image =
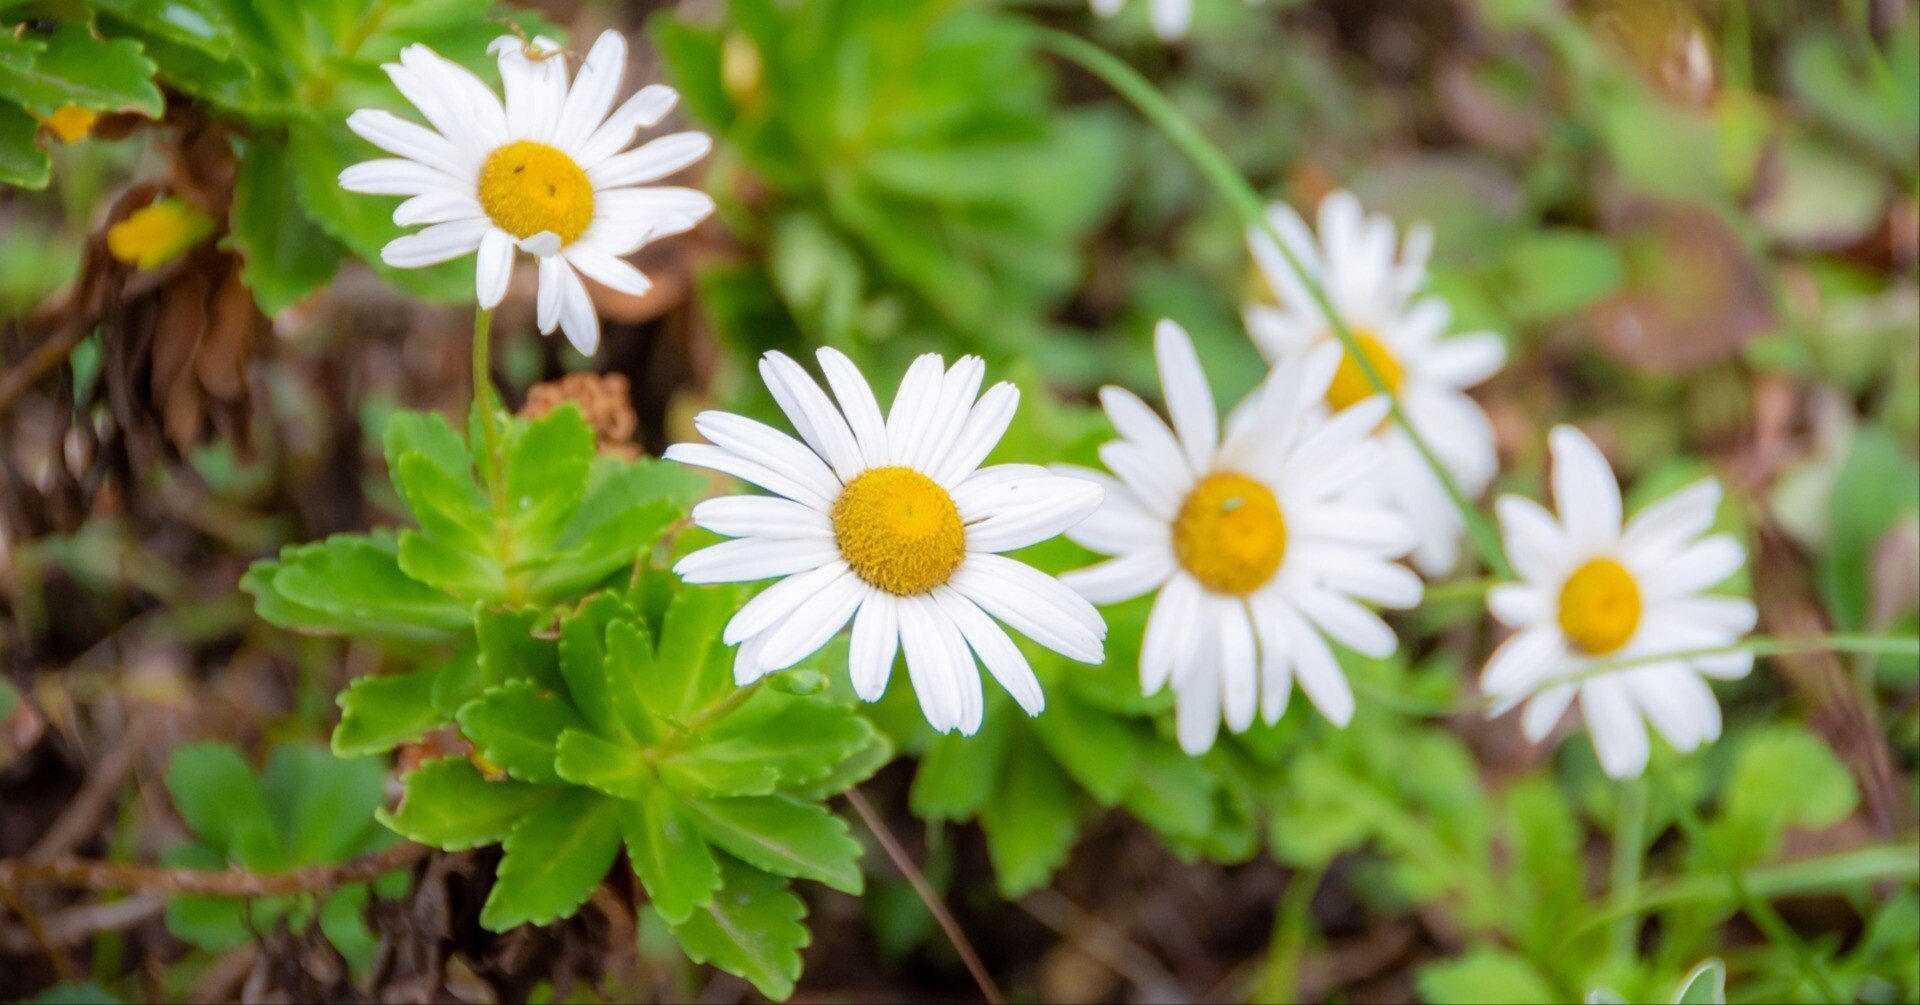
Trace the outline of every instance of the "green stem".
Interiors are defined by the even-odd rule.
[[[1635,667],[1675,660],[1687,660],[1739,652],[1750,652],[1757,656],[1774,656],[1821,652],[1844,652],[1886,655],[1920,656],[1920,638],[1866,635],[1858,632],[1786,639],[1765,637],[1752,637],[1722,646],[1670,651],[1594,662],[1583,668],[1580,673],[1560,679],[1555,683],[1579,681]]]
[[[1613,838],[1610,900],[1615,910],[1620,912],[1613,925],[1611,955],[1616,962],[1629,963],[1637,957],[1639,916],[1632,908],[1642,880],[1648,795],[1648,787],[1644,776],[1622,783],[1618,791],[1616,828]]]
[[[485,473],[496,519],[504,522],[507,514],[506,486],[504,482],[502,442],[496,410],[497,397],[492,387],[490,376],[490,338],[492,310],[480,309],[476,312],[472,345],[472,377],[474,405],[478,412],[487,461]]]
[[[1323,286],[1313,278],[1269,223],[1261,197],[1220,151],[1144,78],[1126,63],[1079,37],[1052,29],[1036,27],[1031,29],[1036,46],[1075,64],[1095,75],[1128,101],[1186,155],[1243,220],[1247,228],[1263,233],[1276,247],[1301,284],[1308,289],[1348,355],[1376,391],[1387,397],[1391,416],[1431,470],[1462,517],[1468,535],[1485,565],[1502,579],[1514,575],[1497,532],[1456,483],[1418,430],[1410,423],[1396,393],[1357,342],[1355,334],[1335,308]]]
[[[1771,942],[1788,948],[1803,976],[1818,989],[1826,1002],[1837,1003],[1845,1001],[1824,965],[1789,926],[1769,902],[1755,895],[1750,888],[1740,867],[1720,854],[1690,801],[1683,795],[1670,789],[1666,793],[1674,808],[1677,821],[1688,841],[1724,873],[1731,893],[1747,915]]]
[[[1301,958],[1313,933],[1311,906],[1314,895],[1326,878],[1327,866],[1298,869],[1290,879],[1277,907],[1267,958],[1252,995],[1252,1001],[1297,1002],[1302,1000],[1299,982]]]

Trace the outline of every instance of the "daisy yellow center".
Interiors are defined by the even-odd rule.
[[[1188,494],[1175,519],[1172,536],[1174,553],[1183,568],[1208,588],[1219,593],[1245,595],[1268,583],[1284,558],[1287,542],[1286,522],[1273,492],[1257,481],[1236,473],[1217,473],[1200,480]]]
[[[548,145],[532,141],[518,141],[499,148],[489,155],[479,173],[479,200],[483,209],[497,226],[518,238],[528,238],[543,232],[553,232],[567,245],[578,239],[592,221],[594,209],[594,188],[585,171],[567,154]]]
[[[965,559],[965,534],[960,514],[950,494],[926,475],[908,467],[890,466],[869,469],[848,483],[832,506],[831,518],[839,550],[854,572],[870,585],[898,596],[923,594],[945,583]]]
[[[1339,411],[1372,397],[1378,392],[1349,350],[1343,354],[1327,394],[1327,400],[1334,410]],[[1373,333],[1358,329],[1353,334],[1362,354],[1390,391],[1397,391],[1402,379],[1402,370],[1398,359]]]
[[[1560,592],[1558,620],[1564,634],[1588,655],[1605,655],[1620,649],[1632,638],[1641,620],[1643,605],[1640,589],[1632,574],[1619,562],[1610,558],[1595,558],[1583,564],[1568,577]]]

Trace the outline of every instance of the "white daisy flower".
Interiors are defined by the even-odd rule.
[[[396,157],[355,164],[341,173],[340,184],[353,193],[409,197],[393,213],[396,224],[425,228],[392,241],[381,252],[386,263],[397,268],[423,268],[472,254],[477,256],[476,292],[479,305],[490,310],[506,296],[516,246],[539,260],[536,320],[545,335],[559,327],[583,354],[596,349],[600,323],[581,275],[626,294],[642,296],[652,284],[623,258],[655,239],[691,229],[714,210],[711,198],[694,189],[647,185],[689,166],[711,150],[711,138],[695,131],[666,135],[629,151],[638,129],[659,123],[678,99],[665,85],[647,85],[614,110],[614,102],[625,69],[627,44],[617,31],[600,35],[569,86],[566,60],[550,42],[500,38],[489,49],[497,54],[505,95],[504,103],[475,74],[416,43],[385,69],[401,93],[420,111],[430,129],[383,110],[358,110],[347,121],[354,132]]]
[[[1492,615],[1517,630],[1491,657],[1481,677],[1482,689],[1495,700],[1494,715],[1524,702],[1523,731],[1535,743],[1545,737],[1577,696],[1603,770],[1615,778],[1635,777],[1645,768],[1650,749],[1642,716],[1677,750],[1685,753],[1719,737],[1721,713],[1706,679],[1739,679],[1752,670],[1750,651],[1664,659],[1595,674],[1595,662],[1636,659],[1732,645],[1754,628],[1757,611],[1747,599],[1703,594],[1735,573],[1745,561],[1745,548],[1729,534],[1709,534],[1721,496],[1720,483],[1710,477],[1653,504],[1622,525],[1622,494],[1606,459],[1583,433],[1565,425],[1551,431],[1552,487],[1560,518],[1528,499],[1506,495],[1497,503],[1507,550],[1522,581],[1496,586],[1488,596]]]
[[[1092,606],[1054,579],[1002,554],[1057,536],[1100,506],[1100,487],[1026,464],[980,465],[1005,432],[1018,404],[1019,390],[1004,381],[980,394],[985,367],[979,357],[964,356],[948,370],[939,354],[922,355],[909,367],[885,419],[866,380],[846,356],[830,348],[817,353],[838,408],[795,360],[775,351],[762,358],[759,372],[803,441],[746,417],[711,410],[696,417],[695,426],[711,443],[673,445],[665,456],[747,480],[779,496],[733,496],[703,501],[692,512],[696,524],[734,539],[687,555],[674,570],[692,584],[783,578],[746,603],[723,630],[725,643],[740,646],[733,671],[740,685],[796,664],[853,621],[849,668],[854,692],[869,702],[883,695],[899,649],[927,720],[937,731],[977,732],[985,704],[976,658],[1031,716],[1045,706],[1040,685],[1023,654],[995,619],[1057,652],[1088,664],[1102,661],[1106,625]]]
[[[1406,415],[1464,493],[1477,498],[1497,473],[1494,433],[1487,416],[1464,391],[1493,375],[1504,363],[1506,346],[1498,334],[1479,332],[1443,338],[1450,322],[1449,306],[1437,296],[1416,296],[1424,285],[1433,232],[1424,225],[1411,226],[1398,250],[1393,222],[1382,215],[1366,216],[1354,196],[1341,190],[1326,197],[1320,205],[1318,240],[1295,211],[1281,203],[1269,207],[1269,222],[1304,268],[1321,285],[1376,370],[1398,396]],[[1376,432],[1388,456],[1369,492],[1405,517],[1419,536],[1412,560],[1429,577],[1451,572],[1458,562],[1463,520],[1443,487],[1400,425],[1389,421]],[[1271,360],[1282,360],[1317,346],[1340,343],[1322,309],[1263,230],[1249,234],[1253,255],[1282,306],[1249,304],[1243,313],[1250,334]],[[1354,359],[1344,356],[1326,395],[1329,406],[1336,411],[1375,396],[1373,386]]]
[[[1222,437],[1214,401],[1191,342],[1180,325],[1163,320],[1156,333],[1156,353],[1171,429],[1140,398],[1116,386],[1101,389],[1102,404],[1122,439],[1101,446],[1100,459],[1119,479],[1083,469],[1060,469],[1103,485],[1107,494],[1098,514],[1066,532],[1072,540],[1114,559],[1062,576],[1063,581],[1097,605],[1117,603],[1158,589],[1141,647],[1141,687],[1151,695],[1170,683],[1176,692],[1178,737],[1184,749],[1197,755],[1213,746],[1222,717],[1236,733],[1250,726],[1256,710],[1271,724],[1284,714],[1296,676],[1309,699],[1331,722],[1344,727],[1354,712],[1354,697],[1326,637],[1368,656],[1385,657],[1398,647],[1394,632],[1359,600],[1402,609],[1418,603],[1421,579],[1393,561],[1413,545],[1411,530],[1393,511],[1351,498],[1353,488],[1374,475],[1382,451],[1369,437],[1386,412],[1385,399],[1366,400],[1329,418],[1318,406],[1337,366],[1337,350],[1324,347],[1283,363],[1230,417]]]

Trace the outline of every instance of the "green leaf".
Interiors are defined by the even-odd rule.
[[[341,254],[338,244],[310,222],[294,197],[284,137],[262,136],[247,144],[235,184],[230,220],[231,240],[245,262],[242,278],[265,314],[273,315],[301,300],[329,281],[338,270]]]
[[[1528,324],[1560,317],[1579,311],[1616,291],[1626,278],[1625,264],[1619,252],[1604,239],[1587,232],[1566,228],[1523,233],[1507,246],[1503,255],[1504,281],[1498,285],[1515,320]]]
[[[281,865],[282,853],[260,784],[239,751],[223,743],[207,742],[178,747],[171,756],[164,778],[177,810],[191,831],[219,858],[255,869],[272,869]]]
[[[851,894],[860,894],[864,881],[859,865],[861,846],[849,836],[847,824],[820,804],[807,803],[782,795],[716,799],[686,799],[682,801],[695,823],[713,844],[757,868],[783,876],[811,879]]]
[[[598,733],[606,737],[623,740],[629,738],[612,706],[606,665],[609,657],[606,643],[610,624],[634,615],[615,593],[600,593],[586,600],[576,612],[562,619],[559,646],[559,666],[574,705]]]
[[[344,633],[407,640],[441,642],[457,640],[469,628],[472,615],[468,605],[407,576],[398,565],[398,546],[392,537],[378,532],[368,535],[336,535],[318,543],[287,547],[276,560],[256,562],[240,585],[256,598],[256,609],[263,618],[282,627],[328,633]]]
[[[1047,711],[1031,721],[1035,732],[1049,753],[1103,806],[1116,805],[1133,781],[1138,770],[1140,739],[1137,729],[1122,717],[1091,707],[1064,690],[1050,702]]]
[[[397,411],[389,416],[382,433],[384,455],[391,475],[397,479],[402,458],[410,454],[418,454],[447,476],[448,480],[467,485],[468,504],[459,508],[481,508],[487,501],[473,482],[474,472],[466,443],[444,416],[436,412]]]
[[[490,689],[482,697],[462,707],[457,716],[463,733],[485,759],[519,780],[538,783],[550,783],[562,780],[554,766],[560,734],[569,729],[585,730],[589,727],[564,700],[542,693],[526,681],[514,680]]]
[[[595,453],[594,435],[577,406],[569,403],[539,419],[509,424],[503,449],[508,516],[513,525],[516,542],[531,554],[547,552],[556,541],[583,498]]]
[[[617,571],[626,572],[675,524],[684,518],[705,484],[689,469],[664,461],[627,462],[608,457],[595,460],[585,495],[559,542],[549,551],[515,565],[515,571],[523,575],[529,591],[536,597],[568,600],[592,588]]]
[[[44,188],[50,180],[50,159],[38,140],[39,121],[16,105],[0,102],[0,183],[35,190]]]
[[[288,866],[335,863],[353,858],[386,836],[373,817],[385,800],[386,765],[375,759],[343,760],[320,747],[297,743],[276,745],[261,776],[261,786]]]
[[[998,785],[1014,730],[986,730],[970,738],[953,733],[942,735],[933,742],[919,764],[909,796],[910,808],[915,815],[926,820],[967,820],[980,813],[993,796]]]
[[[479,644],[479,664],[482,679],[488,687],[516,680],[529,681],[550,692],[559,693],[567,688],[559,669],[558,646],[535,636],[535,631],[551,623],[551,615],[537,610],[502,611],[481,609],[475,616],[475,629]]]
[[[870,744],[877,731],[849,707],[819,698],[801,698],[764,689],[739,710],[701,731],[700,742],[670,762],[699,774],[745,765],[761,769],[766,781],[766,788],[712,789],[716,793],[745,795],[770,793],[775,785],[800,785],[823,778],[848,757]]]
[[[75,22],[64,23],[50,35],[32,36],[39,48],[28,65],[0,57],[0,94],[43,116],[67,106],[106,111],[131,111],[157,119],[164,107],[163,96],[152,80],[156,68],[137,42],[129,39],[106,40],[94,36],[88,26]]]
[[[501,601],[507,593],[506,580],[498,562],[489,554],[465,549],[442,538],[406,529],[399,534],[398,565],[408,577],[453,597],[493,602]]]
[[[1799,725],[1777,724],[1759,728],[1745,737],[1727,783],[1722,814],[1714,823],[1724,852],[1737,862],[1750,863],[1770,858],[1788,826],[1817,831],[1830,827],[1851,814],[1860,799],[1852,774],[1825,742]]]
[[[335,699],[341,710],[341,718],[332,735],[332,750],[341,757],[357,757],[385,752],[402,743],[413,741],[445,722],[446,718],[433,702],[433,689],[440,670],[432,669],[403,674],[365,676],[357,679]]]
[[[397,810],[378,814],[380,822],[411,840],[453,852],[504,840],[516,822],[547,805],[566,790],[558,787],[533,785],[507,780],[489,781],[465,758],[444,758],[428,762],[403,778],[405,793]]]
[[[602,666],[606,680],[607,702],[613,716],[627,735],[642,744],[650,744],[658,738],[658,731],[649,708],[650,695],[655,685],[653,644],[644,622],[636,620],[619,620],[608,625],[605,640],[606,658]]]
[[[843,760],[826,775],[809,783],[785,786],[785,791],[799,798],[810,800],[823,800],[842,793],[866,781],[892,760],[895,753],[892,743],[876,729],[869,743]]]
[[[1422,998],[1434,1005],[1481,1003],[1485,1005],[1532,1005],[1565,1000],[1537,970],[1523,958],[1501,949],[1479,947],[1459,957],[1427,965],[1420,970],[1416,979]]]
[[[425,533],[443,541],[450,547],[461,549],[485,560],[492,566],[494,579],[502,577],[496,552],[497,542],[492,514],[467,474],[446,471],[442,460],[421,453],[409,452],[401,455],[391,469],[395,489]]]
[[[1046,884],[1067,859],[1078,837],[1080,801],[1070,780],[1052,759],[1044,755],[1031,738],[1015,745],[1009,755],[1002,784],[978,814],[999,890],[1009,900]]]
[[[1835,482],[1829,511],[1830,539],[1818,567],[1821,590],[1837,628],[1860,631],[1868,626],[1874,552],[1882,538],[1900,522],[1920,508],[1920,469],[1911,453],[1890,435],[1872,426],[1859,429],[1851,450]]]
[[[723,887],[708,903],[671,929],[691,960],[711,964],[748,980],[763,994],[775,1000],[791,995],[802,966],[799,950],[809,944],[810,934],[802,922],[806,915],[805,903],[789,889],[786,881],[725,858],[721,863]]]
[[[1726,968],[1724,963],[1718,959],[1711,958],[1701,962],[1682,980],[1674,998],[1675,1005],[1726,1005]]]
[[[591,787],[611,796],[628,800],[640,799],[653,787],[654,773],[652,765],[640,749],[629,745],[613,743],[593,733],[570,730],[562,733],[556,748],[555,768],[560,777],[571,783]]]
[[[504,854],[497,869],[496,882],[481,911],[481,925],[498,933],[525,923],[545,924],[574,913],[606,876],[617,855],[621,841],[619,815],[624,803],[576,787],[522,818],[504,840]]]
[[[721,883],[720,868],[701,835],[673,795],[657,787],[623,810],[624,831],[628,857],[655,908],[671,924],[684,923],[693,912],[708,905]]]
[[[655,682],[650,691],[659,700],[653,710],[681,722],[709,705],[732,686],[729,655],[731,650],[720,642],[722,628],[738,607],[740,591],[732,586],[704,587],[686,586],[677,590],[665,615],[654,660]]]

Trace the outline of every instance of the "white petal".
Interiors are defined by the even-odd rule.
[[[1586,436],[1573,426],[1558,426],[1551,431],[1550,440],[1554,499],[1569,539],[1576,549],[1584,550],[1604,548],[1616,542],[1621,529],[1621,498],[1618,484],[1605,458]]]
[[[1496,700],[1492,713],[1497,715],[1512,707],[1553,678],[1565,666],[1568,656],[1565,642],[1554,626],[1536,626],[1522,630],[1509,638],[1494,651],[1481,675],[1480,684],[1482,691]]]
[[[886,425],[870,386],[849,358],[839,351],[831,348],[821,348],[816,355],[841,411],[854,435],[867,467],[883,466],[891,463],[886,434]]]
[[[591,355],[597,350],[600,334],[599,319],[591,298],[577,272],[563,263],[558,271],[560,290],[560,327],[570,343],[580,354]]]
[[[733,667],[733,676],[737,686],[744,687],[758,680],[766,674],[766,669],[760,665],[759,655],[767,638],[763,635],[746,640],[736,651]]]
[[[1649,744],[1644,725],[1621,681],[1604,678],[1583,683],[1580,688],[1580,700],[1598,759],[1603,769],[1610,777],[1621,779],[1638,776],[1645,768],[1649,753]]]
[[[785,499],[769,497],[740,495],[714,498],[702,501],[693,508],[691,516],[696,525],[728,537],[754,536],[777,539],[830,538],[835,534],[830,518],[816,509]]]
[[[1117,604],[1151,592],[1169,579],[1177,568],[1171,551],[1163,547],[1142,549],[1084,568],[1064,573],[1059,577],[1062,583],[1095,605]]]
[[[719,543],[689,554],[677,562],[673,570],[687,582],[699,584],[749,581],[789,575],[810,570],[840,559],[838,549],[831,541],[813,540],[779,540],[744,538]]]
[[[1535,583],[1557,583],[1568,570],[1571,559],[1571,545],[1558,521],[1539,504],[1519,496],[1509,495],[1498,498],[1496,505],[1507,553],[1519,575]]]
[[[351,165],[340,172],[339,183],[346,191],[371,195],[396,196],[418,196],[431,193],[471,194],[472,187],[436,169],[410,160],[398,159],[377,159]]]
[[[1056,474],[1090,481],[1102,487],[1104,493],[1100,507],[1084,521],[1067,531],[1066,536],[1082,546],[1103,554],[1116,555],[1151,546],[1167,549],[1170,543],[1170,530],[1167,521],[1152,515],[1122,483],[1108,475],[1072,465],[1056,464],[1049,468]]]
[[[1211,467],[1218,444],[1218,409],[1192,343],[1183,328],[1171,320],[1161,320],[1155,330],[1155,352],[1168,411],[1190,470],[1196,476],[1204,475]]]
[[[932,413],[937,407],[945,370],[944,362],[939,355],[929,353],[917,357],[909,367],[896,392],[887,415],[886,426],[886,440],[889,445],[890,463],[911,466],[913,458],[919,456],[919,448]]]
[[[869,591],[854,621],[849,652],[849,665],[852,686],[857,696],[868,702],[878,701],[884,693],[899,646],[899,602],[892,596],[881,591]]]
[[[405,235],[390,242],[382,249],[382,261],[395,268],[419,268],[440,264],[475,252],[484,236],[491,228],[491,223],[484,219],[474,219],[430,226],[416,233]]]
[[[896,599],[900,625],[899,633],[910,679],[923,712],[930,726],[938,732],[951,732],[960,725],[964,714],[964,701],[957,679],[960,669],[951,665],[950,652],[938,627],[940,616],[930,600],[922,597],[903,597]]]
[[[1170,469],[1157,467],[1146,453],[1129,441],[1113,441],[1101,445],[1097,450],[1101,461],[1152,514],[1170,522],[1176,515],[1194,481],[1184,467]]]
[[[478,304],[482,309],[494,309],[504,299],[511,278],[513,261],[513,242],[511,236],[497,228],[491,228],[482,238],[477,250],[476,275],[476,288]]]
[[[1098,632],[1089,630],[1069,606],[1068,600],[1089,612],[1093,610],[1085,601],[1054,581],[1036,572],[1031,574],[1046,581],[1052,588],[1042,594],[1016,584],[983,568],[981,562],[987,559],[997,559],[1012,565],[1018,564],[994,555],[970,556],[949,583],[992,616],[1041,645],[1081,662],[1098,663],[1103,657],[1104,623]]]
[[[935,471],[952,448],[976,400],[984,374],[984,363],[978,356],[962,356],[947,371],[941,380],[939,398],[920,435],[916,449],[902,458],[902,462],[923,472]]]
[[[1698,677],[1678,663],[1642,665],[1622,675],[1630,692],[1648,720],[1677,752],[1687,753],[1718,737],[1721,729],[1720,709],[1709,687]]]
[[[1300,590],[1293,599],[1298,611],[1328,636],[1361,655],[1382,660],[1398,649],[1398,641],[1392,630],[1377,615],[1343,596],[1320,590]]]
[[[1537,587],[1524,583],[1502,583],[1494,586],[1489,590],[1487,599],[1489,611],[1503,624],[1517,628],[1541,622],[1554,616],[1554,599]]]
[[[598,37],[586,56],[567,93],[553,134],[555,146],[563,150],[577,150],[607,116],[626,68],[627,44],[620,32],[607,30]]]
[[[678,100],[678,94],[670,87],[654,84],[643,88],[630,97],[594,131],[577,152],[577,161],[587,165],[597,164],[628,146],[639,129],[654,125],[664,118]]]
[[[1030,716],[1039,714],[1044,708],[1044,695],[1038,680],[1027,660],[1004,630],[989,618],[973,603],[953,589],[943,586],[932,591],[932,596],[940,608],[953,622],[981,662],[1001,685]]]
[[[486,215],[471,192],[431,191],[409,198],[395,209],[392,222],[403,227],[410,227],[480,218]]]
[[[1422,356],[1421,366],[1425,375],[1457,388],[1472,387],[1491,377],[1506,361],[1506,344],[1500,336],[1487,332],[1455,336],[1441,341]]]
[[[581,242],[577,242],[561,252],[565,259],[587,277],[612,290],[635,297],[646,296],[653,284],[640,270],[627,262]]]
[[[1574,683],[1551,685],[1541,690],[1528,701],[1522,713],[1522,731],[1530,742],[1538,743],[1548,735],[1559,721],[1579,691],[1579,685]]]
[[[1166,41],[1177,41],[1185,36],[1191,19],[1193,0],[1149,0],[1150,21],[1157,36]]]
[[[472,157],[462,152],[440,134],[384,110],[362,109],[351,114],[346,121],[350,130],[386,152],[430,166],[456,179],[472,184],[478,165]]]
[[[657,138],[639,147],[597,163],[587,172],[595,189],[644,184],[660,180],[689,166],[703,158],[712,150],[713,141],[707,134],[696,132],[682,132]]]
[[[1140,676],[1143,694],[1155,694],[1170,681],[1188,653],[1197,647],[1199,638],[1198,621],[1204,597],[1198,582],[1185,574],[1176,574],[1167,580],[1153,604],[1143,636],[1140,659]]]
[[[669,446],[664,456],[678,463],[708,468],[734,476],[825,513],[830,511],[833,499],[824,497],[801,482],[763,464],[712,444],[678,443]]]
[[[1651,561],[1666,557],[1666,553],[1705,533],[1712,527],[1722,494],[1718,479],[1708,478],[1673,493],[1647,507],[1628,522],[1622,533],[1620,544],[1622,552]]]
[[[764,382],[772,395],[811,449],[827,461],[840,481],[847,483],[864,471],[866,466],[859,447],[845,420],[826,395],[798,363],[782,353],[775,351],[764,354],[759,367]]]
[[[841,485],[827,466],[811,449],[784,433],[756,420],[720,411],[706,411],[694,416],[695,429],[715,444],[778,473],[803,486],[817,499],[829,501],[829,505],[815,507],[824,511],[830,508],[830,501],[839,497]]]
[[[1664,602],[1662,606],[1665,613],[1681,621],[1708,627],[1736,637],[1747,635],[1757,624],[1757,611],[1752,601],[1743,598],[1719,596],[1696,596]]]
[[[1334,725],[1344,727],[1351,721],[1355,706],[1352,690],[1332,652],[1318,633],[1295,613],[1287,610],[1284,617],[1285,630],[1291,642],[1295,669],[1302,689],[1318,710]]]
[[[1109,420],[1117,432],[1141,451],[1153,465],[1169,470],[1185,467],[1185,455],[1172,430],[1135,393],[1116,386],[1107,386],[1100,390],[1099,397]]]
[[[760,660],[768,672],[784,670],[816,651],[843,628],[871,590],[859,577],[848,571],[819,588],[795,609],[785,621],[770,630]]]
[[[536,325],[541,334],[550,334],[558,328],[564,295],[561,274],[566,268],[565,263],[553,255],[538,257],[536,301]]]
[[[1641,583],[1643,593],[1648,600],[1663,600],[1686,597],[1723,582],[1739,570],[1745,561],[1745,547],[1729,535],[1715,535],[1697,541],[1670,558],[1645,571]]]
[[[849,574],[846,562],[835,560],[814,569],[787,577],[763,590],[746,603],[729,621],[723,630],[722,641],[729,645],[737,645],[750,638],[762,635],[789,618],[798,607],[830,584]]]
[[[1252,723],[1257,709],[1258,691],[1258,659],[1254,633],[1244,602],[1236,597],[1215,598],[1213,607],[1219,647],[1217,662],[1221,682],[1222,708],[1228,727],[1235,733],[1244,732]]]
[[[1099,507],[1104,490],[1097,484],[1074,478],[1048,476],[1016,483],[993,493],[997,496],[1015,496],[995,501],[999,504],[986,509],[986,518],[966,528],[966,542],[969,552],[1002,552],[1022,548],[1054,537],[1084,520]]]
[[[1211,749],[1217,737],[1222,718],[1219,674],[1214,664],[1217,656],[1210,647],[1201,647],[1195,652],[1196,665],[1182,676],[1184,681],[1176,689],[1176,732],[1181,749],[1191,756],[1199,756]]]
[[[1392,609],[1404,609],[1416,606],[1422,598],[1424,586],[1420,578],[1401,566],[1378,560],[1368,561],[1362,555],[1336,565],[1319,569],[1318,577],[1326,587],[1340,591],[1356,599]]]
[[[1002,382],[991,387],[973,406],[949,450],[931,472],[934,480],[950,488],[964,480],[976,470],[1004,435],[1016,411],[1019,399],[1019,389],[1010,383]]]
[[[595,226],[605,221],[619,225],[623,229],[648,228],[657,236],[682,232],[696,226],[714,211],[712,196],[695,189],[670,186],[648,186],[595,192]]]

